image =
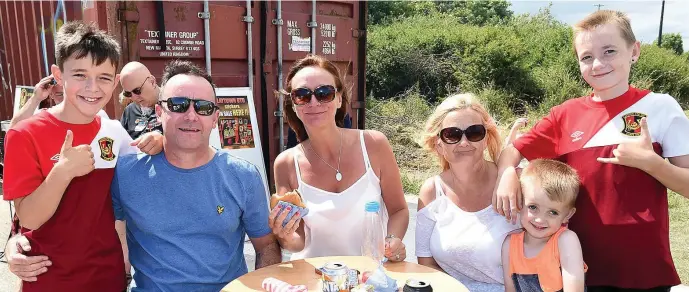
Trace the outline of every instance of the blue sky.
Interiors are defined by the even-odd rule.
[[[602,4],[601,9],[619,10],[626,13],[630,18],[635,36],[643,43],[652,43],[658,36],[662,0],[638,0],[616,1],[593,1],[583,0],[575,1],[553,0],[551,12],[558,20],[571,25],[598,9],[597,4]],[[683,39],[684,50],[689,52],[689,0],[666,0],[663,27],[663,33],[680,33]],[[511,10],[518,14],[525,13],[535,14],[543,7],[547,7],[550,1],[523,0],[519,1],[511,0]]]

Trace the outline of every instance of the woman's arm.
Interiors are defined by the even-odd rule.
[[[292,252],[298,252],[303,250],[305,245],[305,237],[303,220],[298,218],[298,222],[294,222],[298,216],[294,216],[292,220],[283,228],[282,224],[287,212],[282,212],[281,216],[276,217],[276,210],[272,210],[269,221],[270,226],[277,238],[281,247]],[[276,159],[274,165],[274,172],[276,192],[281,195],[297,188],[290,183],[290,178],[295,170],[292,166],[295,158],[291,151],[283,151]],[[280,208],[276,205],[275,209]]]
[[[558,245],[560,258],[563,282],[563,292],[583,292],[585,288],[585,274],[583,257],[580,243],[576,233],[570,230],[565,230],[560,236],[558,240]]]
[[[430,218],[424,213],[417,213],[416,230],[416,250],[417,260],[420,265],[427,266],[446,273],[438,264],[432,256],[430,248],[430,239],[435,226],[435,221]],[[435,191],[434,178],[432,177],[425,181],[420,190],[418,201],[418,211],[420,211],[435,200]]]
[[[373,147],[367,147],[367,149],[372,149],[369,156],[374,170],[378,170],[382,195],[389,217],[387,228],[387,234],[385,255],[389,260],[398,261],[403,261],[406,257],[406,248],[402,241],[406,233],[409,221],[409,212],[402,187],[399,169],[392,149],[386,137],[381,132],[370,130],[365,131],[364,139]]]
[[[379,170],[380,185],[383,199],[390,217],[387,228],[388,234],[392,234],[400,239],[404,238],[409,222],[409,213],[403,191],[401,181],[401,177],[395,157],[387,138],[380,132],[372,130],[367,130],[364,135],[366,140],[372,143],[365,143],[374,147],[366,147],[375,151],[370,152],[369,158],[374,158],[372,161],[372,167]],[[374,161],[378,165],[373,165]]]

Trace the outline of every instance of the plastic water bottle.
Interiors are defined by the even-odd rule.
[[[371,201],[366,204],[365,207],[366,212],[365,214],[363,232],[362,255],[373,259],[376,264],[382,264],[384,259],[385,259],[384,254],[385,243],[384,232],[382,221],[379,215],[380,206],[379,202]]]

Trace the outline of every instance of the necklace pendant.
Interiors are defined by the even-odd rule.
[[[342,180],[342,175],[338,170],[335,177],[338,182]]]

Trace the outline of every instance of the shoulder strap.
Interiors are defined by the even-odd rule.
[[[370,161],[368,155],[365,144],[364,135],[364,130],[360,130],[360,141],[364,163],[367,169],[372,167],[371,166]]]
[[[435,190],[436,194],[436,198],[438,198],[442,196],[444,196],[444,191],[442,190],[442,186],[440,176],[438,175],[434,177]]]
[[[301,188],[302,183],[302,179],[300,174],[300,170],[298,162],[299,153],[297,147],[293,147],[293,158],[295,166],[295,170],[298,181],[298,188]]]

